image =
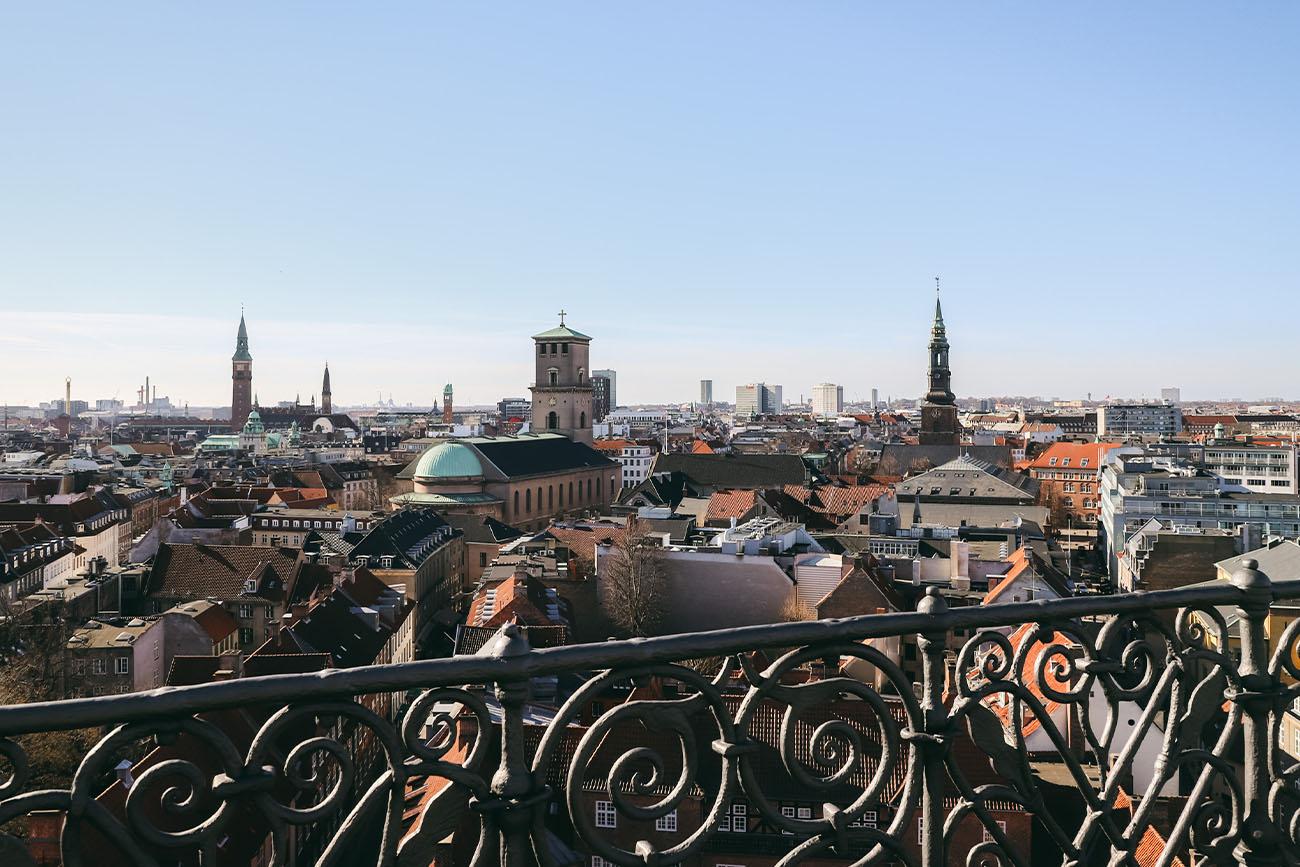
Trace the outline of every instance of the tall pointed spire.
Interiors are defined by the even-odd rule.
[[[935,278],[936,290],[936,302],[934,322],[932,328],[934,332],[942,332],[946,331],[943,319],[940,298],[940,279],[937,275]]]
[[[332,413],[332,396],[328,363],[326,361],[321,394],[322,402],[321,410],[326,414]]]
[[[232,360],[237,361],[251,361],[252,359],[249,349],[249,344],[247,330],[243,312],[241,310],[241,317],[237,334],[237,344],[235,353]]]

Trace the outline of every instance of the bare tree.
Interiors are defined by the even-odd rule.
[[[633,636],[645,636],[650,634],[662,619],[665,600],[666,571],[663,552],[654,538],[643,533],[629,531],[610,554],[601,576],[602,602],[606,614],[620,631]]]

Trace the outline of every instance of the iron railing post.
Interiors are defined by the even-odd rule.
[[[1238,607],[1241,653],[1239,668],[1240,686],[1233,698],[1241,707],[1244,762],[1243,799],[1244,813],[1240,840],[1233,854],[1241,865],[1271,865],[1283,863],[1277,830],[1269,816],[1268,797],[1270,785],[1269,760],[1269,717],[1272,712],[1278,685],[1268,674],[1268,644],[1266,622],[1273,597],[1271,581],[1266,574],[1258,570],[1258,561],[1246,558],[1232,577],[1232,583],[1244,591],[1242,600]]]
[[[502,718],[499,729],[500,759],[490,785],[495,800],[493,816],[499,838],[499,864],[503,867],[521,867],[528,862],[530,851],[530,832],[532,825],[532,777],[525,751],[524,728],[524,707],[531,694],[530,680],[497,681],[494,692],[501,706]],[[533,650],[517,626],[511,624],[504,627],[502,637],[492,649],[493,655],[504,659],[525,657]]]
[[[924,867],[944,867],[943,824],[945,815],[943,799],[946,786],[945,754],[948,747],[947,735],[948,725],[947,711],[943,703],[943,693],[946,677],[947,626],[918,634],[918,645],[923,659],[921,708],[923,716],[924,732],[915,741],[920,752],[923,775],[921,831],[921,862]],[[918,612],[938,616],[947,613],[948,606],[936,587],[930,587],[917,605]]]

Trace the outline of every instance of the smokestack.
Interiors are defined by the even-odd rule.
[[[144,394],[145,406],[149,407],[151,404],[150,378],[147,374]]]
[[[71,378],[67,376],[65,384],[65,399],[64,414],[71,417]]]

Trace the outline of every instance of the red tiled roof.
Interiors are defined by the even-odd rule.
[[[194,618],[195,622],[202,627],[216,645],[238,629],[238,624],[234,617],[220,605],[211,605]]]
[[[705,517],[706,521],[715,520],[726,520],[732,518],[741,518],[754,509],[758,493],[751,491],[716,491],[711,495]]]
[[[1154,867],[1167,848],[1167,842],[1163,836],[1148,824],[1134,852],[1134,860],[1142,867]],[[1184,862],[1176,855],[1170,863],[1170,867],[1185,867]]]
[[[1025,655],[1021,675],[1018,680],[1043,706],[1049,717],[1060,707],[1059,703],[1049,699],[1042,691],[1036,675],[1039,657],[1047,645],[1056,644],[1071,646],[1075,643],[1067,636],[1061,633],[1041,634]],[[985,704],[999,716],[1008,732],[1013,731],[1014,700],[1009,697],[1006,704],[1000,703],[999,698],[1003,694],[992,695],[984,699]],[[1053,661],[1049,661],[1044,673],[1047,686],[1057,692],[1068,692],[1071,687],[1068,670],[1062,678],[1054,669]],[[1022,721],[1021,730],[1024,736],[1030,735],[1041,726],[1041,719],[1030,711],[1028,705],[1021,703]],[[1035,628],[1036,624],[1024,624],[1009,637],[1013,652],[1018,654],[1031,629]],[[976,671],[974,677],[981,677]]]
[[[1087,459],[1088,463],[1085,469],[1096,469],[1105,453],[1123,444],[1115,442],[1086,443],[1056,442],[1052,444],[1029,465],[1034,468],[1057,469],[1066,466],[1063,461],[1069,458],[1069,468],[1081,468],[1081,459]],[[1057,459],[1055,463],[1050,463],[1053,458]]]
[[[713,454],[714,450],[706,443],[700,440],[696,440],[692,442],[690,453],[695,454]]]
[[[1212,427],[1216,424],[1223,424],[1227,426],[1236,424],[1236,417],[1231,415],[1191,415],[1186,414],[1182,415],[1184,427]]]

